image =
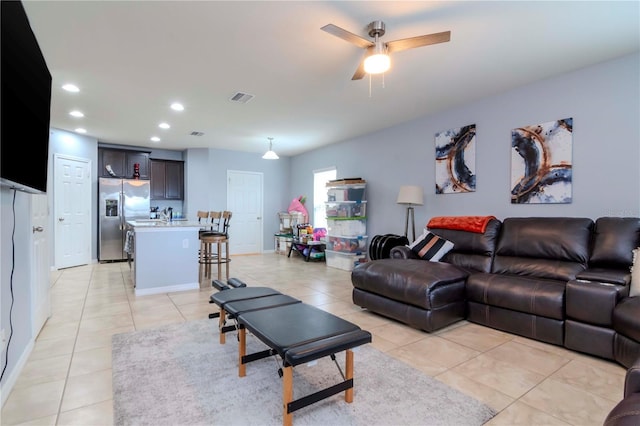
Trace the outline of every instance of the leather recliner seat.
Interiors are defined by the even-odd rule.
[[[466,287],[468,302],[468,317],[470,321],[560,346],[564,344],[565,288],[567,281],[574,279],[578,273],[586,269],[589,255],[589,243],[594,221],[587,218],[506,218],[503,223],[491,272],[470,274]]]
[[[617,334],[614,325],[614,309],[620,301],[628,295],[630,278],[630,266],[633,261],[632,252],[640,240],[640,218],[601,217],[596,220],[591,246],[591,252],[587,269],[577,274],[576,279],[567,282],[566,301],[565,348],[587,353],[611,360],[615,359],[622,364],[628,367],[640,354],[634,354],[633,345],[627,350],[621,350],[628,355],[616,356],[614,347],[626,347],[626,343],[613,344]],[[640,334],[640,316],[635,328]]]
[[[634,361],[640,358],[640,296],[626,298],[616,305],[613,312],[613,328],[616,332],[614,342],[614,352],[615,360],[626,367],[630,367]]]

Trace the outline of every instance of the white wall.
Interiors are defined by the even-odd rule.
[[[8,353],[3,352],[0,358],[0,371],[7,361],[7,366],[1,384],[2,403],[6,400],[5,390],[9,382],[15,382],[16,376],[13,372],[20,363],[24,364],[34,337],[31,332],[31,299],[30,288],[31,271],[29,270],[31,250],[29,246],[30,206],[30,194],[12,190],[2,185],[0,191],[0,275],[2,285],[0,295],[0,328],[4,329],[8,339],[11,328],[9,318],[11,312],[13,331]]]
[[[636,54],[542,81],[358,138],[303,154],[292,159],[292,194],[313,194],[313,169],[337,166],[338,177],[361,177],[367,180],[368,218],[368,234],[404,233],[405,208],[395,203],[399,187],[406,184],[422,185],[425,191],[425,205],[415,209],[417,233],[431,216],[450,215],[494,215],[501,219],[510,216],[575,216],[596,218],[600,216],[640,216],[640,84],[640,55]],[[572,204],[514,205],[510,203],[510,181],[511,129],[569,117],[574,118],[573,149],[573,200]],[[435,195],[435,161],[434,136],[437,132],[476,123],[476,160],[477,187],[474,193]]]

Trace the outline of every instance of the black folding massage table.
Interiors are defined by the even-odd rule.
[[[292,425],[293,412],[345,390],[345,402],[353,402],[353,355],[352,348],[371,342],[371,334],[358,326],[320,309],[267,287],[248,287],[238,279],[229,279],[230,287],[214,279],[213,285],[221,291],[211,296],[210,302],[218,305],[220,309],[219,317],[220,343],[225,344],[224,334],[231,330],[238,330],[239,347],[238,366],[240,378],[245,376],[247,363],[270,356],[279,355],[284,367],[278,370],[283,379],[283,425]],[[293,367],[328,356],[335,362],[335,354],[345,350],[345,370],[344,374],[336,361],[344,381],[301,398],[293,400]],[[270,349],[246,355],[246,333],[247,329]],[[226,326],[226,318],[235,320],[235,326]],[[213,314],[209,317],[215,317],[219,315]]]

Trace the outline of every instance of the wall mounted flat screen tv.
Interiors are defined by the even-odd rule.
[[[52,78],[41,50],[31,27],[22,2],[1,0],[1,26],[0,113],[0,183],[22,191],[33,193],[46,193],[49,145],[51,88]]]

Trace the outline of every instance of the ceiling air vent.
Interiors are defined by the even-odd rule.
[[[193,131],[189,134],[192,136],[202,136],[205,134],[202,132],[197,131]]]
[[[245,103],[249,102],[250,100],[254,98],[254,95],[249,94],[240,92],[236,92],[229,100],[234,102]]]

